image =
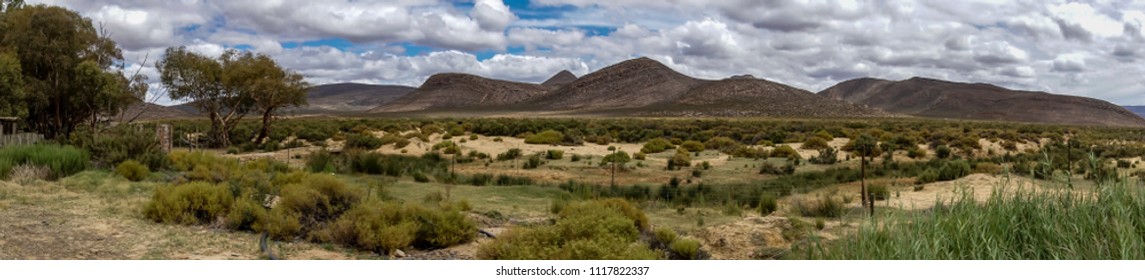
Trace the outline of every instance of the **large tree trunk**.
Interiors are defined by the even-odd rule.
[[[259,134],[256,138],[254,143],[262,143],[263,140],[269,136],[271,124],[273,114],[273,108],[264,111],[262,119],[262,127],[260,130]]]

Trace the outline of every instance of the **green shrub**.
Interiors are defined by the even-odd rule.
[[[548,149],[546,158],[552,160],[559,160],[563,158],[564,151],[562,150],[549,150]]]
[[[640,151],[641,152],[646,154],[657,153],[662,152],[670,148],[674,147],[669,140],[662,138],[656,138],[651,140],[644,144]]]
[[[581,160],[581,156],[577,154],[573,154],[570,159],[571,162],[577,162]]]
[[[346,136],[345,148],[352,148],[372,150],[380,147],[383,145],[383,141],[375,136],[371,134],[367,133],[352,133]]]
[[[284,224],[275,236],[278,239],[288,240],[295,236],[304,235],[335,219],[361,200],[364,195],[361,190],[348,187],[335,177],[323,174],[313,174],[302,179],[301,183],[287,185],[282,187],[279,204],[270,212],[272,226],[276,222]]]
[[[939,172],[933,169],[926,169],[917,177],[916,182],[918,184],[926,184],[938,181],[939,179]]]
[[[681,238],[677,239],[670,244],[670,249],[674,256],[679,258],[689,260],[696,259],[700,256],[698,256],[700,245],[698,241],[690,239],[685,239]]]
[[[115,168],[115,172],[119,175],[131,181],[137,182],[142,180],[146,178],[150,175],[150,171],[147,166],[140,163],[134,160],[126,160],[121,163]]]
[[[823,149],[819,150],[819,154],[815,157],[811,157],[808,161],[813,164],[820,164],[827,165],[834,164],[838,162],[837,150],[830,147],[828,147]]]
[[[260,231],[262,226],[267,222],[268,211],[262,205],[249,195],[243,195],[236,199],[226,217],[226,227],[233,230],[248,231]]]
[[[518,148],[511,148],[504,153],[498,154],[496,157],[497,161],[505,161],[517,159],[523,155],[522,150]]]
[[[778,210],[778,199],[774,193],[764,193],[760,199],[760,203],[759,207],[761,216],[766,216]]]
[[[969,163],[963,160],[956,160],[947,162],[939,169],[938,174],[938,181],[947,181],[957,179],[966,176],[970,174],[971,170]]]
[[[784,158],[795,157],[799,157],[798,152],[793,148],[787,145],[780,145],[772,150],[769,156],[772,157]]]
[[[926,150],[920,149],[916,147],[912,147],[907,150],[907,156],[913,159],[917,159],[924,158],[928,155],[927,154]]]
[[[121,125],[94,133],[89,130],[85,130],[72,134],[70,141],[72,144],[89,152],[93,162],[102,167],[112,167],[121,162],[128,160],[134,160],[147,166],[152,170],[158,170],[167,167],[168,162],[166,154],[162,150],[155,129],[151,127],[138,125]]]
[[[538,153],[539,154],[534,154],[528,157],[522,167],[525,169],[534,169],[540,166],[545,163],[543,160],[542,154]]]
[[[677,240],[678,235],[676,231],[669,228],[657,228],[654,232],[655,241],[660,244],[667,246]]]
[[[674,170],[672,169],[690,166],[691,162],[691,158],[686,152],[679,151],[669,159],[668,166],[669,164],[669,170]]]
[[[318,151],[312,152],[308,157],[306,162],[307,170],[317,173],[321,172],[324,173],[331,173],[339,171],[339,157],[324,149]]]
[[[828,140],[817,136],[806,139],[806,141],[802,143],[801,148],[808,150],[816,150],[825,149],[830,147],[828,144]]]
[[[563,133],[553,130],[547,130],[540,133],[525,137],[525,143],[530,144],[560,144],[565,137]]]
[[[728,137],[718,136],[719,137],[714,137],[704,142],[705,149],[718,150],[726,154],[731,154],[738,149],[743,146],[741,143]]]
[[[483,244],[478,248],[477,257],[483,259],[544,260],[603,260],[626,259],[656,259],[659,255],[643,243],[639,242],[640,231],[638,227],[639,222],[630,218],[631,214],[622,209],[630,209],[643,216],[642,212],[622,200],[605,200],[603,201],[589,201],[568,204],[559,214],[555,224],[530,227],[520,227],[511,229],[494,240]]]
[[[808,217],[840,217],[844,211],[844,206],[840,201],[832,197],[819,195],[812,199],[805,198],[794,200],[793,207],[802,215]]]
[[[937,158],[942,159],[946,159],[950,157],[951,153],[951,149],[944,145],[942,145],[935,148],[935,153]]]
[[[144,206],[144,216],[149,219],[160,223],[183,224],[205,224],[210,223],[223,216],[227,215],[234,200],[229,187],[205,182],[191,182],[192,183],[157,188],[152,197]]]
[[[90,157],[87,151],[71,146],[63,146],[51,144],[36,144],[34,145],[12,146],[0,148],[0,160],[7,162],[1,165],[8,165],[8,171],[0,170],[0,174],[7,174],[14,166],[27,165],[44,166],[51,170],[50,179],[57,179],[69,176],[87,169],[90,164]]]
[[[1001,166],[997,164],[988,162],[980,162],[975,165],[973,173],[994,174],[999,174],[1004,170]]]
[[[890,193],[886,185],[869,185],[868,188],[868,192],[870,196],[876,200],[885,200],[889,198]]]
[[[690,141],[684,141],[680,146],[689,152],[701,152],[705,150],[705,148],[704,144],[698,141],[692,140],[688,140]]]
[[[467,218],[464,213],[455,209],[431,209],[420,207],[414,207],[412,215],[414,220],[419,221],[419,226],[414,245],[420,248],[429,249],[445,248],[453,245],[465,243],[473,239],[477,231],[475,223]]]

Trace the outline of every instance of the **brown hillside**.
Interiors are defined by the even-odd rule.
[[[112,119],[115,121],[129,121],[134,118],[136,120],[176,119],[183,118],[190,118],[195,116],[185,111],[174,108],[146,102],[136,102],[124,109],[119,116]]]
[[[316,86],[309,89],[307,95],[308,107],[299,110],[308,111],[323,110],[336,112],[355,111],[366,111],[395,100],[415,90],[416,88],[404,86],[359,84],[355,83],[340,83]]]
[[[988,84],[970,84],[915,77],[907,80],[895,82],[868,78],[857,79],[844,82],[820,92],[822,96],[882,109],[891,113],[906,114],[924,117],[1005,121],[1090,125],[1145,126],[1145,120],[1125,109],[1105,101],[1091,98],[1025,91],[1011,90]]]
[[[660,110],[653,110],[649,115],[668,116],[720,116],[725,117],[748,116],[796,117],[865,117],[888,116],[884,111],[873,109],[819,96],[808,91],[769,81],[748,76],[737,76],[725,80],[704,82],[692,88],[685,94]]]
[[[676,99],[683,95],[692,87],[702,82],[701,81],[681,74],[654,60],[643,57],[622,62],[602,69],[580,78],[543,96],[526,102],[538,109],[563,110],[595,110],[644,107],[650,105]]]
[[[567,84],[571,83],[577,79],[578,77],[574,74],[566,70],[562,70],[562,71],[553,76],[541,84],[546,87],[553,88],[558,88]]]
[[[432,109],[467,109],[515,104],[523,100],[543,94],[547,90],[544,86],[533,84],[504,81],[485,78],[473,75],[449,73],[433,75],[420,87],[412,92],[387,104],[374,108],[369,112],[402,112]]]

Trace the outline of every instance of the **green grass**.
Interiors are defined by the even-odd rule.
[[[1139,182],[1104,185],[1093,192],[1063,190],[1054,192],[1038,191],[1022,188],[1006,191],[1007,186],[999,186],[985,203],[978,203],[967,193],[947,203],[940,204],[930,211],[892,214],[878,218],[883,223],[867,223],[862,225],[854,236],[833,243],[799,249],[795,253],[811,258],[836,259],[982,259],[991,260],[1014,259],[1145,259],[1145,191]]]
[[[13,146],[0,149],[0,179],[6,178],[11,169],[16,166],[23,164],[28,164],[48,167],[51,171],[51,178],[56,179],[63,178],[87,169],[90,165],[90,157],[87,151],[71,146],[64,146],[49,144],[37,144],[35,145]]]

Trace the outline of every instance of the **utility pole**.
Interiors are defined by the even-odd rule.
[[[608,150],[612,151],[612,156],[611,160],[610,160],[612,164],[611,173],[611,182],[610,187],[615,187],[616,186],[615,182],[616,164],[617,159],[616,156],[616,150],[617,150],[615,146],[609,146]]]

